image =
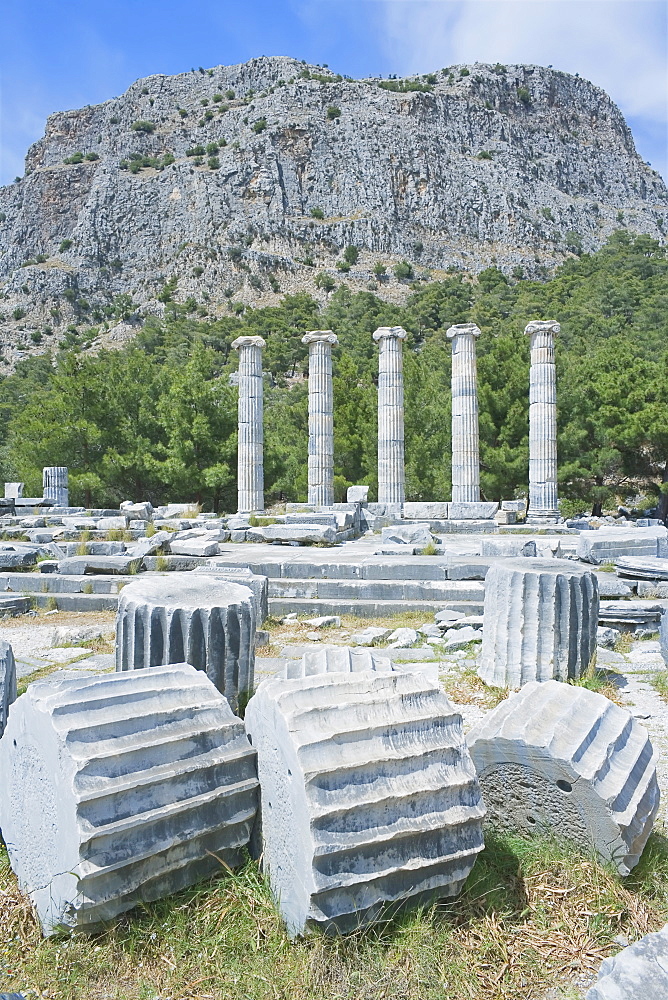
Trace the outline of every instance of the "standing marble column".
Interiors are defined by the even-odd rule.
[[[451,382],[452,406],[452,501],[458,503],[480,502],[480,496],[478,402],[477,391],[476,340],[482,331],[473,323],[452,325],[447,331],[447,337],[452,340],[452,371]]]
[[[404,405],[402,351],[402,341],[408,336],[402,327],[381,327],[374,332],[373,337],[379,344],[378,407],[378,502],[400,509],[405,498],[404,441]]]
[[[331,506],[334,501],[333,474],[333,453],[334,449],[333,424],[332,358],[331,353],[332,345],[338,343],[337,336],[330,331],[313,331],[306,333],[301,342],[309,346],[309,433],[308,456],[308,504],[318,506]]]
[[[525,333],[531,337],[530,401],[529,416],[529,501],[527,521],[531,523],[553,523],[560,520],[557,492],[557,430],[556,407],[556,373],[554,351],[554,336],[560,332],[560,325],[554,321],[532,321],[525,327]]]
[[[69,506],[68,477],[68,467],[43,467],[43,498],[52,500],[56,506],[65,507]]]
[[[258,336],[238,337],[231,345],[239,351],[238,444],[238,513],[246,513],[264,510],[263,443],[263,395],[262,350],[265,346],[265,340]]]

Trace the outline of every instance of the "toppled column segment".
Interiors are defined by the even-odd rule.
[[[564,681],[576,679],[586,670],[596,650],[599,607],[598,584],[595,573],[567,560],[520,557],[501,561],[491,566],[485,578],[483,638],[479,676],[491,686],[515,688],[534,680],[543,681],[554,679]]]
[[[462,721],[438,686],[421,673],[367,671],[322,674],[264,681],[248,705],[245,719],[248,734],[257,753],[261,793],[263,855],[275,899],[291,936],[318,927],[330,933],[348,933],[375,920],[387,906],[393,912],[404,905],[423,905],[437,898],[457,895],[483,846],[482,831],[483,803],[462,732]]]
[[[15,701],[17,694],[17,685],[16,668],[12,645],[0,639],[0,738],[6,728],[10,705]]]
[[[493,709],[469,734],[468,740],[487,808],[489,823],[497,828],[528,834],[551,831],[561,838],[575,842],[586,851],[594,848],[604,861],[613,863],[621,875],[627,875],[640,859],[659,807],[660,795],[656,773],[657,757],[646,730],[625,710],[599,694],[578,686],[551,681],[530,683]]]
[[[253,593],[248,587],[220,580],[208,575],[175,572],[162,577],[145,577],[124,587],[119,598],[116,626],[116,670],[122,671],[184,661],[205,672],[218,690],[226,697],[234,710],[249,697],[253,687],[255,649],[256,615]]]
[[[0,823],[14,872],[36,908],[45,936],[63,929],[91,931],[134,905],[166,896],[221,869],[221,863],[234,867],[248,842],[257,807],[256,759],[240,721],[203,673],[184,663],[119,675],[77,677],[65,674],[34,683],[14,704],[5,736],[0,742]]]

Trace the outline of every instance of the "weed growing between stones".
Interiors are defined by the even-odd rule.
[[[664,702],[668,703],[668,674],[665,672],[654,672],[647,675],[647,679],[657,692],[659,696]]]
[[[29,906],[19,892],[4,851],[0,849],[0,966],[3,970],[3,988],[46,993],[54,1000],[151,1000],[157,997],[221,1000],[236,996],[256,1000],[415,1000],[472,1000],[530,1000],[561,984],[565,991],[574,977],[591,979],[602,958],[620,948],[613,938],[621,934],[631,941],[662,926],[668,911],[668,841],[654,833],[636,870],[626,881],[569,846],[546,839],[523,840],[491,833],[460,898],[417,912],[395,915],[346,938],[315,935],[289,942],[261,873],[251,860],[238,873],[226,873],[165,900],[137,908],[91,940],[81,937],[42,940]]]
[[[499,688],[488,686],[478,675],[475,668],[470,663],[463,663],[461,667],[441,677],[442,686],[449,698],[459,704],[475,704],[482,708],[491,710],[511,694],[508,688]]]
[[[620,698],[618,683],[619,675],[613,670],[596,667],[596,659],[595,655],[587,669],[578,680],[568,682],[576,686],[579,686],[603,695],[617,704],[624,706],[623,702]]]

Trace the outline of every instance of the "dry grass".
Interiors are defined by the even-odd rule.
[[[46,609],[38,608],[36,614],[29,614],[2,619],[2,629],[39,625],[49,625],[54,627],[64,625],[80,626],[91,625],[109,625],[109,632],[114,631],[116,615],[116,611],[86,611],[82,612],[66,611],[59,611],[47,614]]]
[[[441,676],[441,683],[447,695],[455,702],[459,704],[474,704],[489,711],[510,695],[510,690],[506,688],[497,688],[489,686],[479,677],[471,663],[462,662],[461,666],[450,672]]]
[[[586,671],[582,675],[579,680],[571,683],[603,695],[613,702],[621,706],[626,707],[621,695],[617,682],[620,676],[614,671],[606,668],[597,668],[596,663],[596,657],[594,657]]]
[[[29,907],[18,892],[14,878],[0,852],[0,964],[2,989],[30,991],[58,1000],[290,1000],[456,1000],[539,1000],[551,988],[592,976],[603,957],[619,949],[612,939],[620,933],[632,940],[663,925],[668,909],[668,846],[664,838],[654,834],[635,873],[623,884],[615,874],[566,845],[539,839],[528,841],[491,834],[459,900],[388,919],[346,938],[326,938],[318,933],[292,943],[286,936],[263,879],[253,861],[234,875],[224,875],[166,900],[138,908],[91,941],[81,938],[42,940]]]

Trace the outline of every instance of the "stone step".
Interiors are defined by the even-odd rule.
[[[392,616],[414,611],[424,612],[426,620],[430,620],[437,611],[447,609],[459,611],[466,615],[483,614],[483,601],[447,600],[365,600],[286,598],[269,598],[269,613],[274,617],[281,617],[293,613],[313,616],[332,615],[352,615],[363,618],[372,618]]]
[[[468,600],[482,601],[484,597],[484,583],[477,581],[427,581],[405,580],[297,579],[270,579],[269,584],[269,598],[295,598],[346,601],[351,599],[378,601],[390,600],[397,601],[429,601]]]
[[[135,575],[108,575],[104,574],[76,575],[63,575],[52,573],[10,573],[0,573],[0,593],[12,591],[18,594],[26,593],[49,594],[61,593],[104,594],[115,594],[127,583],[135,579]]]
[[[37,608],[46,608],[50,610],[73,611],[116,611],[118,603],[118,594],[106,593],[95,593],[91,594],[81,593],[43,593],[25,593],[20,596],[28,598],[32,607]]]

